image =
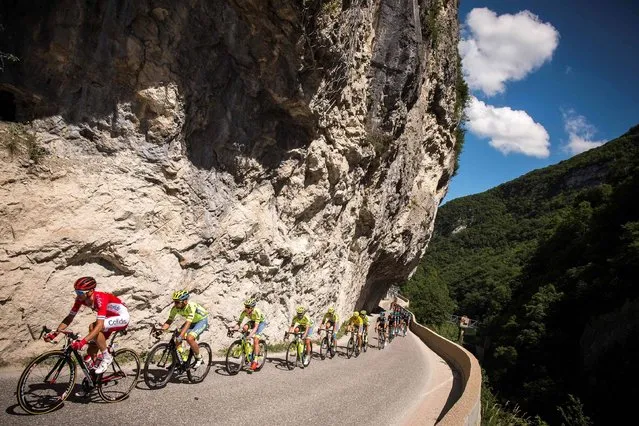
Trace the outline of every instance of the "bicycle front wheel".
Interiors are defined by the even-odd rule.
[[[329,352],[329,345],[328,338],[324,337],[321,342],[320,347],[320,357],[323,361],[324,360]]]
[[[381,350],[384,348],[385,341],[385,337],[383,332],[379,332],[378,335],[378,349]]]
[[[198,368],[194,368],[193,365],[196,361],[194,356],[191,357],[191,366],[187,370],[187,377],[191,383],[199,383],[203,381],[208,374],[211,366],[212,360],[212,351],[210,347],[207,343],[199,343],[199,352],[202,357],[202,364]]]
[[[355,343],[354,342],[354,338],[351,336],[347,344],[347,358],[351,358],[354,352]]]
[[[288,346],[286,354],[286,362],[288,370],[292,370],[296,367],[298,358],[297,343],[296,341],[292,341]]]
[[[362,341],[362,351],[365,352],[367,351],[368,343],[368,336],[367,334],[363,336]]]
[[[113,402],[120,401],[126,398],[138,381],[140,373],[140,360],[137,354],[133,351],[129,349],[119,349],[113,355],[113,362],[98,381],[98,393],[103,400],[107,402]]]
[[[226,358],[226,369],[229,375],[237,375],[242,368],[244,360],[244,353],[242,345],[242,341],[238,339],[231,344],[227,351]]]
[[[146,358],[144,370],[144,380],[147,386],[151,389],[158,389],[164,387],[168,382],[172,376],[176,365],[175,350],[174,352],[168,343],[159,343],[151,349]]]
[[[42,414],[50,412],[60,407],[70,394],[75,384],[75,366],[63,351],[50,351],[39,356],[29,363],[20,377],[17,387],[17,396],[20,407],[30,414]]]
[[[267,344],[265,340],[260,340],[259,343],[259,354],[256,358],[258,365],[255,371],[260,371],[263,367],[266,361],[267,355]]]

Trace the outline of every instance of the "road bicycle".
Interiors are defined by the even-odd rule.
[[[126,330],[114,332],[108,345],[108,350],[113,358],[113,362],[104,373],[96,374],[94,369],[86,365],[80,353],[71,346],[72,342],[79,339],[79,335],[68,330],[64,330],[59,333],[63,334],[65,339],[63,349],[45,352],[30,362],[21,375],[17,387],[17,399],[21,408],[31,414],[44,414],[52,411],[61,406],[71,393],[75,385],[76,379],[76,364],[85,376],[81,386],[87,395],[95,388],[102,400],[108,402],[121,401],[127,397],[137,382],[140,374],[140,359],[134,351],[124,348],[115,350],[114,339],[119,334],[126,335]],[[44,325],[38,339],[52,331]]]
[[[390,323],[388,329],[388,343],[391,344],[395,336],[395,328],[394,323]]]
[[[254,344],[251,338],[250,342],[247,337],[250,332],[230,329],[226,332],[228,337],[233,337],[234,332],[239,332],[241,337],[233,342],[229,347],[226,354],[226,369],[229,375],[235,375],[239,373],[244,366],[249,367],[252,361],[253,349]],[[259,354],[256,360],[258,364],[255,371],[260,371],[264,366],[267,356],[267,342],[268,336],[265,334],[261,334],[262,338],[259,339]]]
[[[349,359],[353,356],[358,357],[360,353],[361,348],[360,347],[359,340],[357,335],[357,331],[354,327],[352,331],[351,330],[351,335],[348,341],[347,346],[347,356]]]
[[[171,331],[153,327],[151,333],[158,339],[161,332],[171,333],[171,339],[167,342],[160,342],[153,346],[147,355],[144,367],[144,380],[147,386],[151,389],[157,389],[165,387],[168,382],[174,374],[186,374],[190,383],[199,383],[203,381],[208,374],[212,363],[212,351],[210,346],[204,342],[198,342],[199,352],[203,361],[199,367],[195,368],[196,358],[189,346],[188,352],[180,353],[179,349],[183,342],[178,338],[182,330],[176,329]]]
[[[320,346],[320,356],[323,361],[327,357],[332,358],[335,356],[336,352],[337,343],[334,337],[334,330],[330,329],[320,329],[320,335],[323,330],[327,334],[322,338]]]
[[[294,333],[285,332],[284,340],[287,340],[289,335],[293,335],[295,337],[288,346],[286,354],[286,362],[288,370],[292,370],[298,365],[302,368],[308,367],[311,361],[313,352],[312,347],[312,342],[310,342],[310,353],[307,354],[305,340],[301,337],[305,334],[302,332],[292,332]]]
[[[363,352],[367,352],[368,344],[368,331],[366,330],[363,331],[362,340],[362,350]]]
[[[382,328],[383,329],[378,329],[378,349],[380,350],[384,349],[386,344],[385,333],[384,329]]]

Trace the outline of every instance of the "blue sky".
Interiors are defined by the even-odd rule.
[[[445,201],[466,195],[482,192],[533,170],[557,163],[585,150],[617,137],[639,122],[639,14],[639,0],[610,0],[606,3],[571,0],[461,0],[459,15],[462,32],[460,46],[465,76],[474,98],[466,112],[468,119],[466,140],[458,174],[453,178]]]

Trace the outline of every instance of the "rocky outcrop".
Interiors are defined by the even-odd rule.
[[[215,345],[225,344],[223,324],[237,317],[245,297],[256,297],[270,320],[269,333],[278,335],[297,304],[307,305],[315,317],[332,304],[344,315],[355,306],[372,308],[391,284],[403,281],[413,270],[430,237],[437,206],[444,195],[454,166],[455,92],[458,29],[456,1],[277,1],[232,1],[104,0],[93,2],[40,0],[33,2],[6,1],[0,7],[5,31],[0,48],[21,58],[0,72],[0,91],[6,118],[31,122],[29,129],[47,154],[29,159],[29,148],[2,149],[0,165],[0,305],[0,357],[5,361],[9,345],[13,360],[39,350],[28,342],[40,324],[56,325],[72,303],[71,282],[80,275],[95,275],[101,288],[119,294],[131,309],[133,333],[128,337],[137,347],[146,343],[145,327],[164,318],[173,289],[188,288],[212,313],[210,334]],[[3,140],[7,148],[12,127],[5,123]],[[81,317],[85,324],[93,317],[88,313]]]

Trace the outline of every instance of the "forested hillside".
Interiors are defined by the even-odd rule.
[[[627,392],[639,379],[639,368],[634,364],[639,354],[639,135],[639,126],[635,126],[628,133],[602,146],[550,167],[538,170],[480,194],[453,200],[439,210],[433,239],[415,275],[403,288],[419,321],[434,325],[445,322],[452,313],[465,314],[481,322],[480,335],[485,352],[482,364],[496,393],[503,399],[517,404],[531,416],[538,415],[550,424],[588,424],[584,414],[597,424],[614,424],[629,414],[636,392]]]

